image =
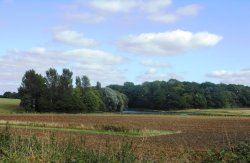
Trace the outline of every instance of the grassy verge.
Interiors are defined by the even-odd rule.
[[[20,100],[18,99],[14,99],[0,98],[0,113],[21,113],[25,111],[19,106],[20,102]]]
[[[6,126],[6,124],[12,128],[22,129],[43,130],[53,131],[68,132],[73,132],[83,134],[94,134],[109,135],[118,136],[139,137],[149,137],[165,135],[176,134],[180,133],[180,131],[165,131],[157,130],[141,129],[129,128],[124,126],[112,125],[104,125],[84,126],[76,126],[78,125],[72,126],[74,125],[65,126],[55,123],[44,123],[18,122],[12,121],[8,122],[4,121],[0,121],[0,127],[3,127],[2,128]]]
[[[42,139],[38,139],[36,136],[28,137],[23,137],[14,135],[9,132],[7,127],[0,134],[0,162],[32,163],[35,162],[54,162],[59,163],[68,162],[73,163],[84,162],[88,163],[94,162],[98,163],[99,162],[137,162],[132,147],[132,143],[123,143],[115,150],[110,147],[107,147],[103,150],[94,150],[90,149],[84,144],[84,140],[80,140],[83,142],[78,142],[71,138],[59,141],[52,135]]]
[[[183,115],[187,114],[188,115],[200,115],[217,116],[239,116],[250,117],[250,109],[246,109],[238,108],[233,109],[229,108],[230,109],[194,109],[180,110],[175,112],[178,113],[182,113]]]

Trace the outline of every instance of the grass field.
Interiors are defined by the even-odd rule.
[[[250,109],[248,108],[226,108],[224,109],[190,109],[177,111],[178,114],[178,112],[181,113],[191,115],[202,115],[219,116],[243,116],[247,117],[248,115],[250,118]]]
[[[23,112],[23,109],[19,106],[20,102],[20,100],[18,99],[14,99],[0,98],[0,113],[19,113]]]

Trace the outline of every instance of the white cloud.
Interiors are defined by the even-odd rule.
[[[171,23],[176,21],[184,17],[189,16],[196,16],[201,8],[199,5],[195,4],[188,5],[179,7],[175,9],[170,11],[169,9],[172,4],[172,0],[78,0],[73,4],[69,5],[68,9],[66,13],[66,18],[72,20],[78,20],[86,22],[90,22],[99,23],[105,21],[109,17],[115,14],[121,13],[126,14],[130,13],[137,14],[141,14],[149,20],[164,23]],[[81,11],[85,11],[84,13]]]
[[[156,68],[149,68],[147,71],[137,76],[136,79],[138,82],[153,81],[157,80],[161,80],[168,81],[170,79],[174,79],[181,80],[182,78],[181,76],[174,74],[159,73]]]
[[[171,66],[171,65],[167,63],[163,63],[158,61],[150,60],[144,60],[140,62],[142,63],[141,64],[147,67],[151,67],[162,68],[170,68]]]
[[[90,77],[93,82],[98,80],[104,84],[117,83],[121,83],[125,80],[123,75],[123,71],[119,69],[119,65],[126,62],[125,58],[98,50],[82,49],[77,49],[65,51],[57,51],[49,50],[45,48],[32,48],[27,50],[23,50],[13,49],[8,51],[6,55],[0,57],[0,70],[1,68],[0,77],[0,85],[3,85],[2,90],[0,90],[0,94],[4,91],[10,90],[14,90],[20,85],[22,77],[26,70],[33,69],[40,73],[44,74],[48,68],[52,67],[60,69],[65,67],[65,65],[73,71],[75,75],[86,75]],[[10,87],[13,89],[9,89]]]
[[[126,51],[133,53],[143,54],[156,55],[166,55],[175,54],[198,48],[209,47],[213,46],[219,43],[223,38],[223,37],[218,35],[206,32],[202,32],[194,33],[187,31],[180,30],[176,30],[174,31],[159,33],[144,33],[137,35],[131,35],[127,37],[120,40],[118,44],[120,48]]]
[[[91,23],[100,23],[105,21],[106,20],[106,16],[104,15],[94,13],[80,12],[68,12],[65,14],[65,18],[68,20],[77,21]]]
[[[145,11],[145,12],[152,13],[157,13],[165,9],[172,4],[172,0],[149,0],[145,2],[143,2],[139,5],[141,9]]]
[[[157,69],[155,68],[151,68],[147,70],[145,74],[150,75],[156,74],[157,73]]]
[[[208,76],[208,77],[220,79],[221,81],[221,82],[229,84],[231,83],[232,84],[241,84],[250,85],[250,69],[245,69],[243,70],[237,71],[233,71],[219,70],[212,72],[206,75]]]
[[[66,31],[62,31],[56,32],[56,33],[54,37],[54,39],[55,41],[71,45],[75,46],[84,47],[89,47],[97,45],[97,41],[96,41],[93,39],[88,38],[84,37],[85,36],[81,33],[79,33],[75,31],[69,30],[64,30]]]
[[[159,10],[162,10],[171,5],[172,1],[173,0],[92,0],[87,4],[92,7],[98,10],[101,10],[107,12],[111,12],[115,13],[120,12],[128,12],[137,9],[138,11],[138,9],[148,13],[152,13],[159,12]]]
[[[121,64],[127,61],[126,60],[126,59],[120,56],[115,55],[98,50],[84,49],[74,49],[76,50],[71,50],[63,53],[69,60],[72,57],[76,58],[77,60],[81,60],[91,62],[95,62],[99,61],[106,64],[112,65],[117,64]]]
[[[139,1],[133,0],[125,0],[127,1],[121,0],[91,0],[90,2],[89,0],[89,5],[94,8],[100,10],[108,12],[127,12],[141,4],[137,2]]]
[[[202,7],[196,4],[191,4],[193,5],[189,5],[181,7],[176,9],[176,11],[172,12],[159,12],[148,16],[149,19],[153,21],[165,23],[172,23],[177,21],[183,18],[183,17],[190,16],[194,16],[198,15],[199,12],[201,8]]]
[[[175,13],[180,16],[196,16],[199,12],[201,8],[202,7],[196,4],[192,4],[190,5],[184,6],[177,9]]]
[[[153,21],[165,23],[171,23],[176,22],[179,18],[179,17],[173,14],[156,14],[148,16],[148,20],[149,19]]]

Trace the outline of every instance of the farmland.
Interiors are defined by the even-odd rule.
[[[134,144],[140,152],[140,155],[148,155],[150,152],[150,156],[155,159],[162,157],[173,157],[186,150],[204,151],[210,148],[219,148],[225,146],[234,145],[250,137],[250,119],[245,117],[217,117],[195,116],[157,116],[147,115],[139,116],[117,115],[106,115],[102,116],[101,114],[87,115],[57,115],[53,114],[41,115],[26,115],[28,114],[20,115],[6,115],[0,115],[1,120],[12,122],[31,122],[35,124],[51,123],[64,125],[64,128],[73,128],[79,126],[107,125],[114,126],[122,126],[128,128],[134,128],[155,130],[164,131],[179,131],[178,133],[147,137],[133,137],[108,134],[88,133],[83,134],[79,132],[66,132],[61,130],[55,130],[55,134],[59,137],[66,137],[72,135],[77,139],[84,135],[86,144],[94,148],[96,148],[108,141],[111,144],[121,143],[124,139],[128,140],[132,140]],[[38,130],[27,125],[26,127],[22,128],[15,127],[15,132],[26,135],[27,134],[32,134],[43,135],[50,130]]]
[[[16,135],[29,136],[35,135],[41,138],[46,138],[50,135],[54,135],[57,140],[61,141],[68,138],[72,138],[77,142],[81,142],[84,138],[84,143],[89,149],[102,150],[108,146],[112,146],[112,148],[116,148],[125,142],[132,142],[137,157],[141,160],[143,158],[147,160],[176,160],[185,158],[185,154],[192,151],[199,152],[204,152],[210,149],[219,149],[225,147],[232,147],[250,138],[250,119],[248,115],[244,116],[237,116],[237,114],[233,116],[209,116],[201,115],[197,116],[191,115],[134,115],[108,113],[80,114],[33,114],[21,113],[17,114],[13,113],[11,114],[7,113],[0,113],[0,127],[3,129],[7,123],[11,127],[11,132]],[[186,110],[189,111],[200,111],[198,110]]]

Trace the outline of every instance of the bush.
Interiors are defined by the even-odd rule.
[[[200,161],[198,162],[209,163],[226,163],[224,162],[233,163],[249,163],[250,161],[250,140],[242,143],[241,143],[235,147],[231,148],[225,148],[221,150],[210,150],[208,151],[204,154],[196,154],[198,153],[193,154],[190,160],[194,160],[198,158],[200,158]]]

